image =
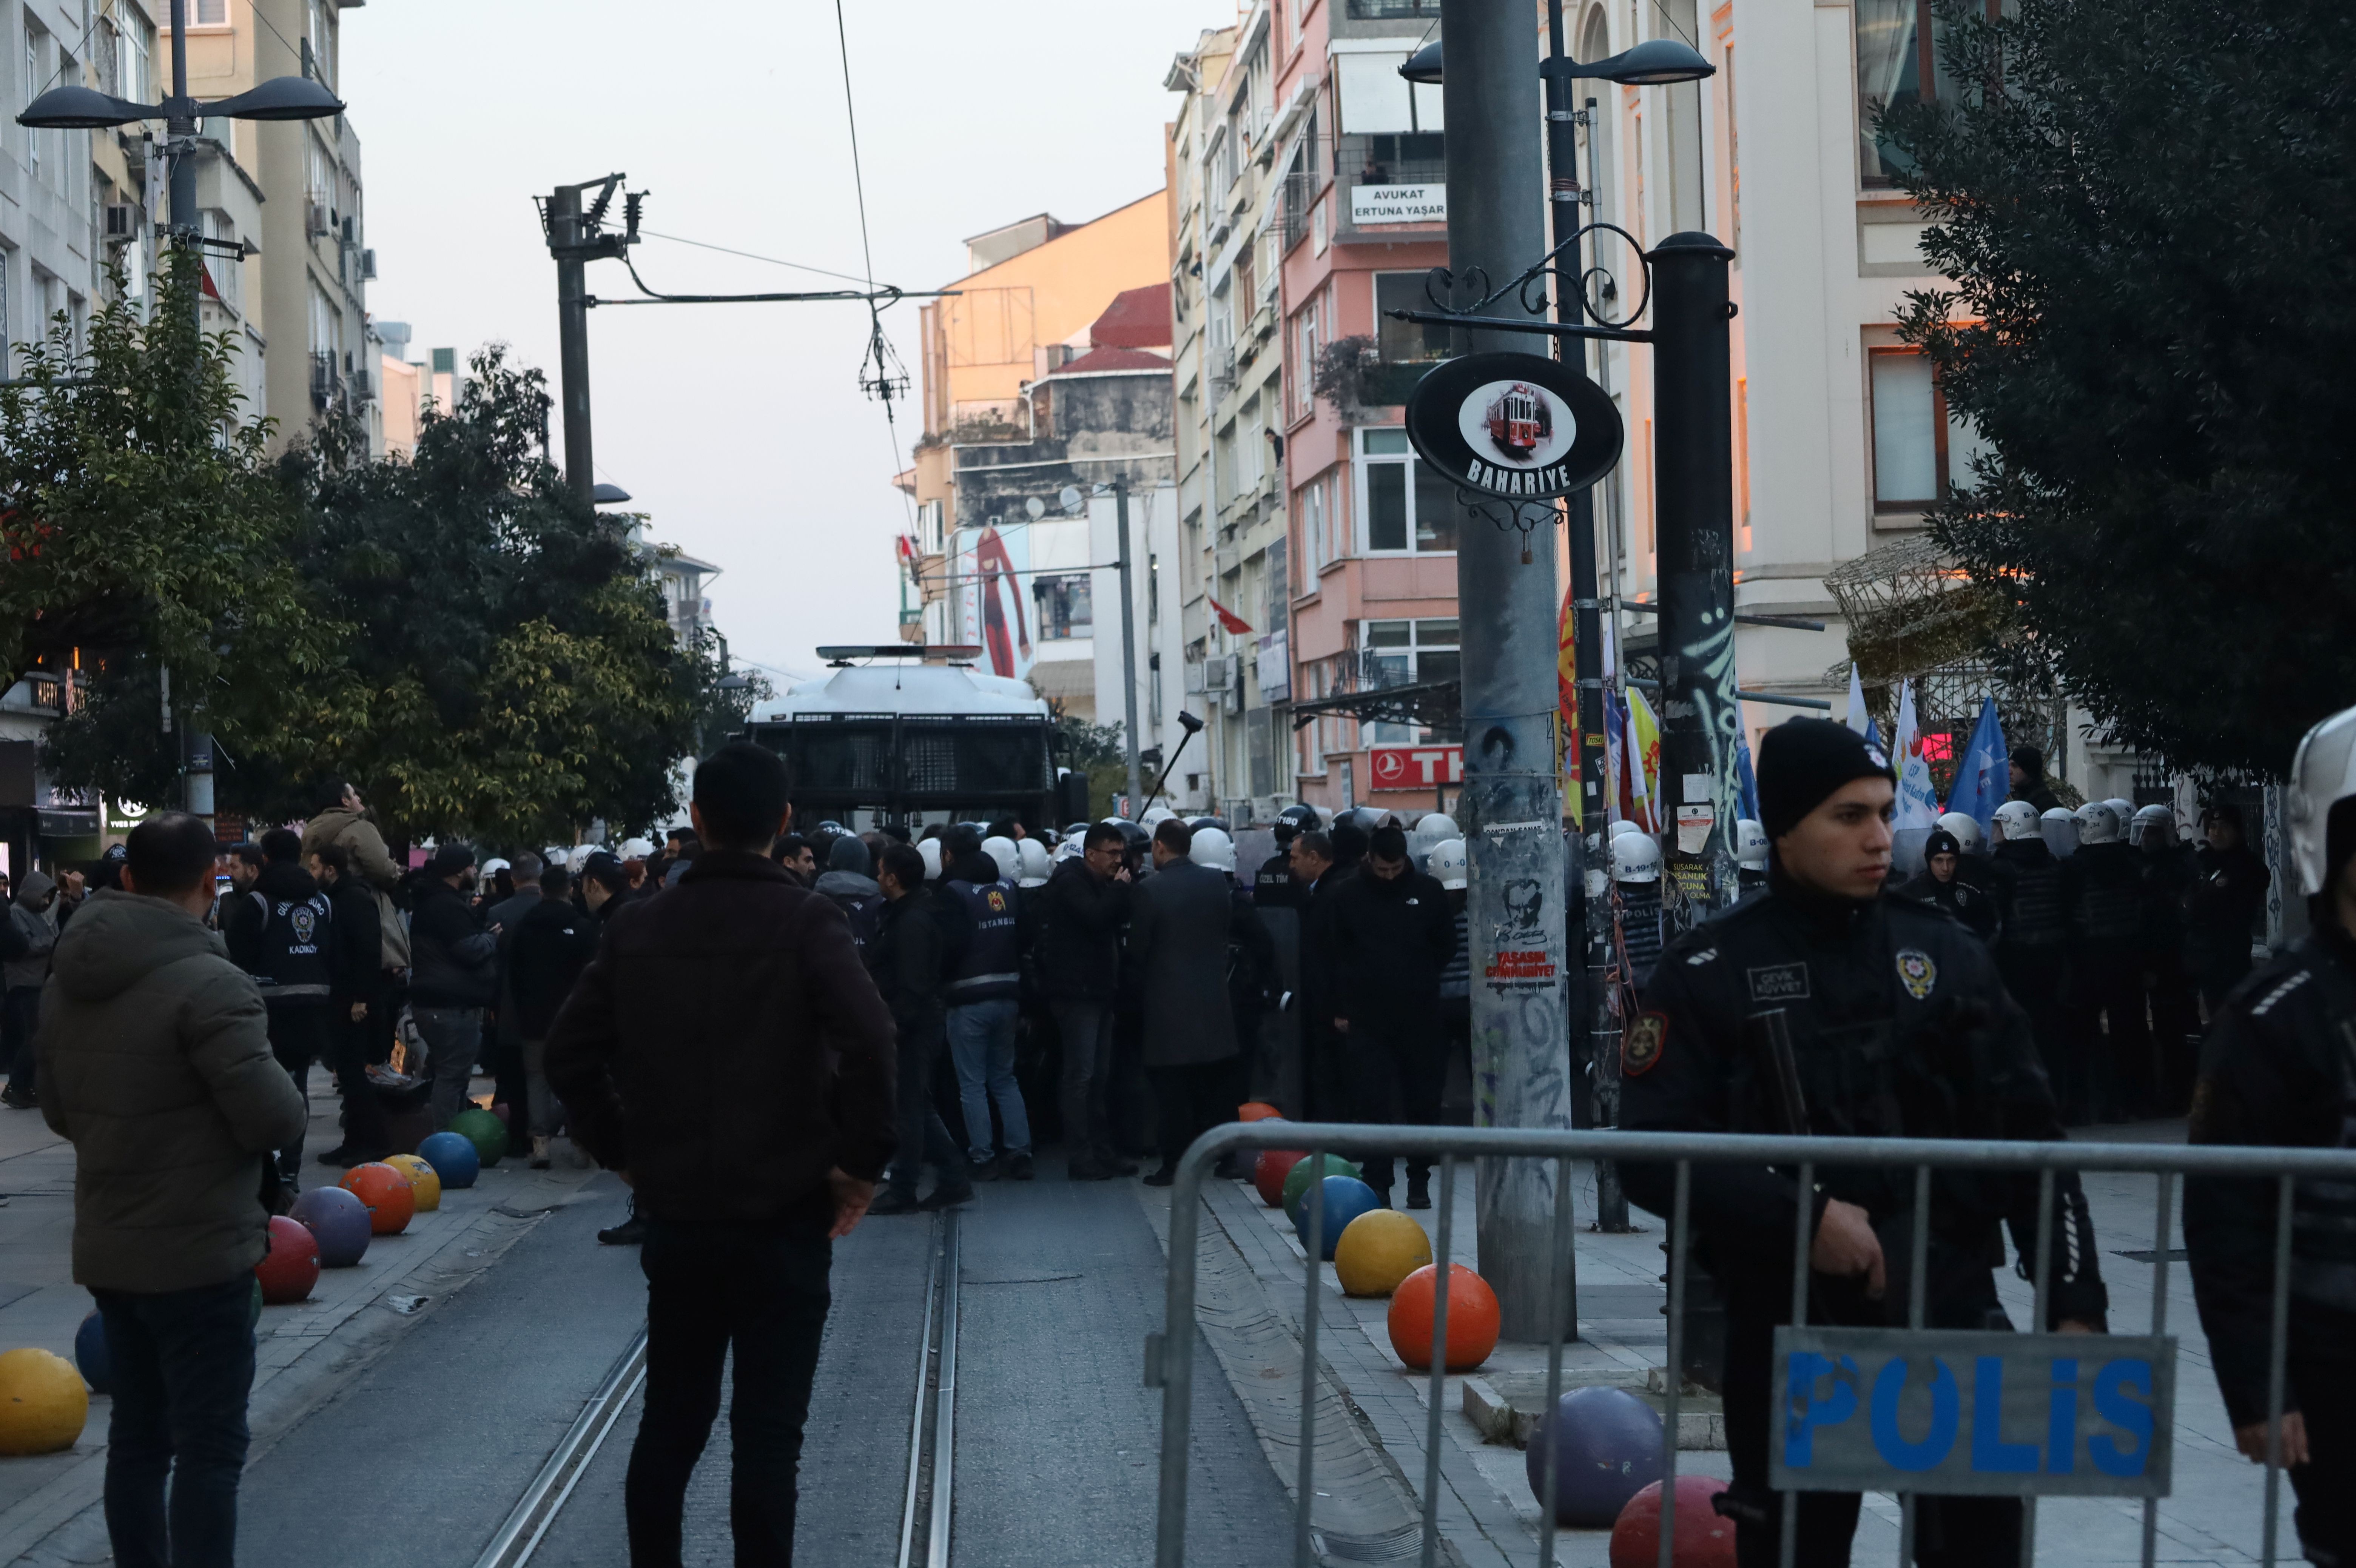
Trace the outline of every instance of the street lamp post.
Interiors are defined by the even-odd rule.
[[[78,84],[55,87],[35,98],[16,118],[27,129],[106,129],[160,119],[166,122],[169,165],[167,233],[175,249],[196,250],[202,246],[197,203],[195,146],[201,113],[255,121],[294,121],[326,117],[342,112],[347,106],[324,85],[305,76],[284,76],[264,80],[245,92],[199,105],[187,90],[186,0],[170,0],[171,48],[171,92],[161,105],[139,103]],[[213,750],[210,735],[189,732],[182,726],[186,809],[209,820],[214,814],[211,761]],[[191,309],[201,309],[200,292]]]

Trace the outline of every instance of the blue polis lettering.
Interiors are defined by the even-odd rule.
[[[1960,1400],[1956,1381],[1943,1359],[1933,1357],[1932,1388],[1932,1416],[1928,1432],[1920,1442],[1907,1442],[1899,1430],[1898,1404],[1910,1379],[1907,1360],[1893,1358],[1875,1379],[1870,1409],[1870,1431],[1878,1454],[1893,1467],[1907,1471],[1924,1471],[1937,1467],[1954,1447],[1959,1424]]]
[[[2034,1473],[2039,1467],[2039,1450],[2034,1443],[2008,1443],[2002,1437],[2004,1362],[1999,1356],[1976,1357],[1972,1456],[1972,1470],[1981,1473]]]
[[[2134,1441],[2125,1449],[2109,1435],[2097,1435],[2087,1442],[2088,1452],[2096,1468],[2113,1477],[2136,1477],[2145,1473],[2154,1435],[2153,1372],[2150,1362],[2138,1359],[2122,1359],[2104,1365],[2093,1381],[2092,1398],[2096,1413]],[[2129,1390],[2142,1398],[2129,1398]]]
[[[2051,1474],[2065,1475],[2072,1473],[2077,1445],[2078,1362],[2074,1358],[2060,1358],[2051,1363],[2046,1469]]]
[[[1855,1381],[1859,1369],[1849,1356],[1840,1356],[1837,1364],[1814,1352],[1800,1351],[1791,1354],[1787,1371],[1788,1404],[1783,1462],[1792,1467],[1806,1467],[1813,1463],[1813,1433],[1816,1426],[1839,1424],[1854,1415],[1858,1403]],[[1818,1378],[1829,1375],[1834,1378],[1829,1394],[1820,1400],[1815,1393]]]

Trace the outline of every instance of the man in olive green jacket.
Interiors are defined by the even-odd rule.
[[[104,1493],[105,1516],[120,1568],[226,1566],[233,1561],[237,1489],[248,1444],[246,1409],[254,1371],[252,1269],[267,1251],[267,1215],[260,1199],[265,1156],[303,1132],[308,1109],[271,1052],[263,998],[201,920],[212,896],[213,836],[203,820],[177,812],[145,821],[130,835],[120,890],[93,893],[57,944],[36,1040],[42,1114],[76,1148],[74,1279],[92,1291],[105,1323],[114,1385]]]

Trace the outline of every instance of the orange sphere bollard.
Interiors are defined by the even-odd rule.
[[[350,1168],[338,1184],[358,1197],[369,1210],[371,1233],[379,1235],[397,1234],[403,1231],[414,1214],[415,1196],[409,1175],[396,1168],[380,1162],[370,1162]]]
[[[1254,1170],[1254,1184],[1266,1207],[1277,1208],[1281,1205],[1284,1184],[1293,1167],[1307,1157],[1304,1150],[1266,1150],[1259,1155]]]
[[[1462,1265],[1451,1264],[1448,1302],[1446,1371],[1465,1371],[1480,1366],[1494,1350],[1500,1332],[1500,1307],[1493,1291],[1477,1274]],[[1388,1333],[1395,1352],[1408,1368],[1427,1371],[1431,1363],[1437,1265],[1427,1265],[1408,1275],[1394,1293],[1387,1317]]]
[[[1278,1107],[1262,1102],[1248,1102],[1238,1107],[1238,1120],[1248,1123],[1267,1119],[1281,1119],[1281,1112]]]

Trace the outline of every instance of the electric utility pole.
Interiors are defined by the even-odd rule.
[[[1469,925],[1472,948],[1472,1043],[1475,1081],[1495,1088],[1483,1110],[1492,1125],[1569,1128],[1571,1104],[1565,988],[1565,850],[1555,742],[1558,597],[1553,548],[1460,509],[1458,559],[1466,781],[1461,797],[1469,864]],[[1529,131],[1539,120],[1537,42],[1526,12],[1481,0],[1443,0],[1449,264],[1461,284],[1472,268],[1497,281],[1515,278],[1547,251],[1541,146]],[[1552,1183],[1542,1161],[1480,1160],[1476,1181],[1478,1248],[1509,1339],[1540,1340],[1563,1328],[1547,1317],[1552,1285]],[[1518,332],[1461,328],[1468,352],[1524,352],[1528,339]],[[1526,315],[1517,290],[1487,307],[1500,316]]]
[[[618,173],[600,180],[557,187],[546,200],[543,216],[549,251],[557,263],[560,336],[560,392],[564,440],[564,472],[567,484],[584,504],[591,504],[594,485],[590,402],[587,314],[592,303],[587,292],[584,265],[591,260],[620,258],[636,240],[636,197],[631,198],[629,231],[616,233],[603,230],[603,218],[624,176]],[[584,210],[583,192],[594,188],[598,193],[590,208]]]
[[[1119,536],[1116,561],[1119,569],[1124,688],[1124,741],[1129,811],[1116,815],[1134,816],[1141,813],[1142,775],[1141,767],[1131,534],[1127,481],[1116,480],[1112,484]]]

